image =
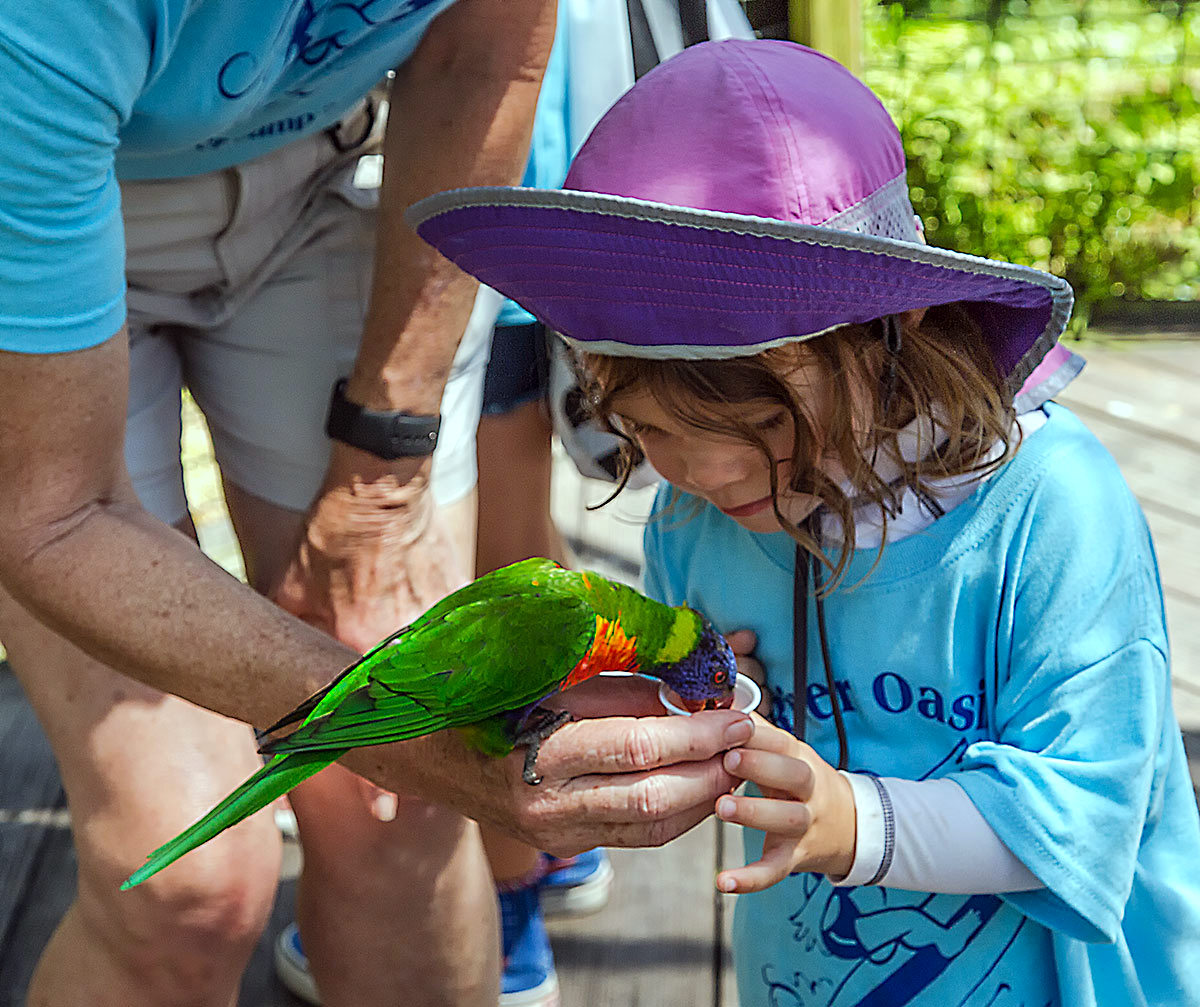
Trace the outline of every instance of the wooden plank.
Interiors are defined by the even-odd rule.
[[[1167,620],[1172,662],[1172,672],[1176,713],[1182,727],[1200,731],[1200,604],[1168,595],[1166,599]]]
[[[1200,341],[1169,344],[1117,341],[1083,346],[1080,351],[1087,361],[1084,371],[1068,388],[1066,396],[1085,396],[1094,405],[1120,417],[1135,419],[1169,436],[1180,436],[1200,446],[1200,401],[1195,392],[1195,380],[1200,370]]]
[[[718,947],[714,937],[715,822],[711,819],[659,850],[610,850],[615,873],[612,897],[605,909],[589,917],[552,919],[548,922],[564,1003],[568,1007],[701,1007],[715,1004],[714,956]]]
[[[49,746],[8,665],[0,663],[0,757],[5,765],[0,777],[0,991],[25,990],[37,956],[69,902],[74,885],[74,868],[64,808],[65,800]]]
[[[1200,373],[1200,344],[1122,344],[1085,349],[1090,365],[1059,399],[1076,411],[1113,455],[1145,511],[1156,544],[1167,607],[1177,714],[1183,726],[1200,728],[1200,458],[1200,440],[1197,435],[1200,414],[1192,372]]]
[[[1131,433],[1158,444],[1177,447],[1194,459],[1200,455],[1200,442],[1195,439],[1187,425],[1191,421],[1181,416],[1173,423],[1167,421],[1161,414],[1143,407],[1134,407],[1126,401],[1116,398],[1103,399],[1103,396],[1092,396],[1091,400],[1076,389],[1076,396],[1073,401],[1068,394],[1062,400],[1073,407],[1081,416],[1110,418],[1123,426]]]
[[[305,1002],[289,993],[275,974],[273,955],[275,942],[279,934],[295,917],[296,884],[294,880],[281,882],[269,922],[262,938],[257,945],[244,975],[237,1007],[305,1007]]]
[[[717,929],[722,946],[721,957],[722,973],[717,1007],[738,1007],[739,1001],[734,963],[733,920],[737,896],[717,896]],[[742,827],[719,822],[716,827],[718,831],[718,855],[723,868],[743,866],[745,862]]]
[[[25,993],[41,952],[73,898],[77,867],[70,832],[64,818],[51,826],[39,828],[28,840],[37,845],[37,854],[29,863],[17,894],[19,901],[0,942],[0,1006],[15,1007],[24,1003]]]
[[[1200,379],[1200,340],[1194,336],[1190,338],[1150,341],[1140,340],[1129,342],[1122,340],[1116,340],[1103,346],[1106,353],[1111,345],[1114,350],[1130,345],[1130,352],[1134,353],[1144,364],[1172,374]],[[1083,350],[1084,355],[1090,357],[1093,352],[1086,346]]]
[[[1059,400],[1074,411],[1112,454],[1130,486],[1146,508],[1156,507],[1163,512],[1174,512],[1200,523],[1200,454],[1177,442],[1166,441],[1126,420],[1117,419],[1072,395],[1064,394]]]
[[[1183,739],[1195,795],[1200,804],[1200,731],[1184,731]]]
[[[1161,577],[1165,593],[1200,605],[1200,526],[1173,513],[1163,513],[1147,505],[1146,515],[1151,531],[1159,563]]]
[[[5,769],[0,775],[0,1007],[22,1006],[29,980],[45,945],[72,900],[76,881],[76,862],[62,788],[49,744],[8,666],[0,662],[0,757]],[[294,916],[294,882],[282,884],[268,929],[257,947],[244,979],[239,1007],[300,1007],[301,1003],[283,988],[275,976],[272,955],[275,937]]]

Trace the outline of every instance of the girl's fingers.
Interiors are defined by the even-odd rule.
[[[801,801],[808,801],[813,795],[815,775],[808,763],[792,756],[748,748],[730,750],[724,757],[724,766],[727,772],[734,776],[757,783],[761,787],[783,792]]]
[[[763,856],[760,860],[742,867],[719,872],[716,881],[716,887],[720,892],[742,894],[761,891],[779,882],[791,872],[791,859],[794,846],[790,843],[764,846]]]
[[[791,734],[772,724],[760,716],[752,714],[754,725],[754,734],[746,747],[804,758],[813,751],[808,745],[799,741]]]
[[[796,840],[804,836],[811,825],[812,817],[808,806],[796,801],[728,795],[723,795],[716,803],[716,816],[725,821]]]
[[[752,654],[757,644],[756,634],[752,631],[743,629],[732,632],[726,635],[725,639],[736,656],[741,657]]]

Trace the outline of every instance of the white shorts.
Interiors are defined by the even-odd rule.
[[[361,111],[335,130],[306,138],[245,164],[210,174],[181,179],[127,182],[121,185],[126,234],[131,373],[126,440],[126,462],[142,504],[162,520],[175,524],[187,515],[180,460],[180,392],[186,385],[206,416],[223,476],[245,491],[294,512],[306,510],[323,481],[331,448],[323,428],[334,380],[349,374],[360,340],[370,289],[378,193],[373,185],[354,185],[359,157],[377,149],[369,112]],[[494,292],[481,290],[442,400],[442,429],[433,461],[433,492],[441,505],[462,498],[476,482],[475,440],[490,333],[502,300]]]

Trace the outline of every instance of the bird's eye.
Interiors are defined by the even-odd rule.
[[[714,684],[719,685],[723,684],[727,681],[728,675],[725,670],[721,669],[716,671],[711,678]]]

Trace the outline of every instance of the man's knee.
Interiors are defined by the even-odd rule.
[[[141,885],[123,892],[118,888],[132,866],[105,858],[81,856],[77,908],[83,921],[107,947],[109,954],[150,988],[199,990],[241,973],[269,917],[278,882],[280,839],[269,816],[260,816],[191,853]]]

